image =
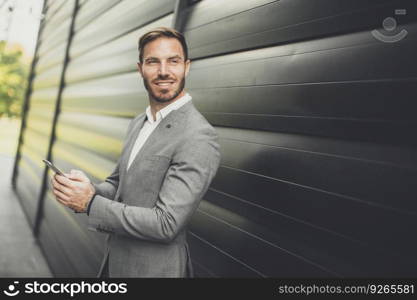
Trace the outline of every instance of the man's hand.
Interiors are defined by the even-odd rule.
[[[89,179],[82,171],[76,170],[71,170],[71,173],[61,176],[56,174],[51,181],[53,188],[53,192],[57,200],[64,205],[72,209],[76,212],[86,212],[88,204],[95,193],[95,190]]]

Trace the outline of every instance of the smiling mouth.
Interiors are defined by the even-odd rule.
[[[154,84],[160,87],[168,87],[172,85],[173,83],[174,85],[174,81],[158,81],[160,82],[155,82]]]

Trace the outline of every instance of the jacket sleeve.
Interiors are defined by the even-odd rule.
[[[188,222],[208,188],[218,169],[220,162],[220,154],[217,135],[213,129],[207,129],[191,138],[181,145],[174,155],[160,190],[157,201],[154,207],[150,208],[131,206],[121,203],[112,201],[105,197],[98,195],[92,204],[89,216],[89,229],[124,235],[140,239],[168,243],[172,241]]]
[[[113,200],[116,194],[117,189],[119,184],[119,164],[120,166],[119,160],[116,165],[114,170],[111,175],[106,178],[103,182],[97,184],[93,183],[92,184],[96,190],[96,194],[107,198]]]

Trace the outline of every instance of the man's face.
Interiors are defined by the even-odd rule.
[[[142,64],[138,63],[138,69],[141,74],[142,75],[145,87],[152,98],[158,102],[162,103],[171,101],[179,96],[183,90],[185,83],[185,78],[188,74],[190,65],[190,60],[184,61],[184,53],[180,42],[174,38],[167,38],[163,37],[150,42],[143,48],[143,60]]]

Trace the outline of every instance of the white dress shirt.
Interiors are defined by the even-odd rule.
[[[147,116],[143,126],[139,133],[131,152],[127,166],[127,171],[131,164],[142,147],[148,138],[157,126],[158,126],[162,119],[166,117],[170,112],[179,108],[188,102],[193,98],[187,93],[185,95],[157,112],[156,115],[156,120],[154,121],[151,110],[149,105],[146,109],[146,114]]]

